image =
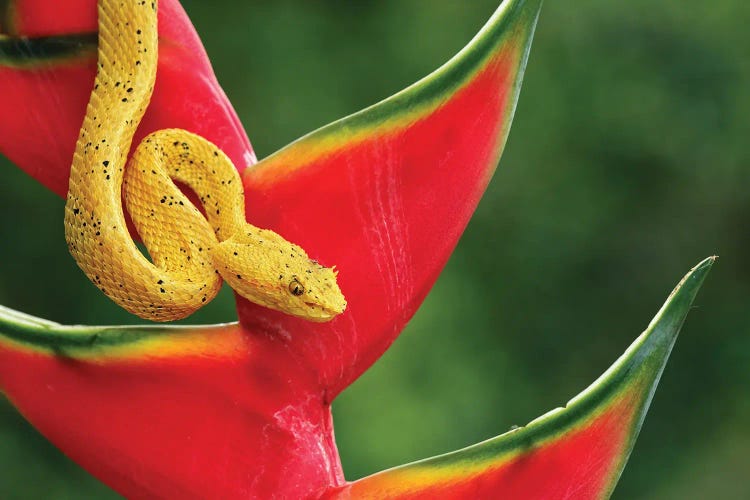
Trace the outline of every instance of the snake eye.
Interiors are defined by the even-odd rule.
[[[296,296],[300,296],[304,294],[305,290],[303,286],[297,279],[293,279],[289,284],[289,290],[292,295]]]

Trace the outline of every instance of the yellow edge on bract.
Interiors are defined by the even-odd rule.
[[[135,342],[131,345],[115,346],[103,348],[85,359],[96,363],[99,359],[103,362],[108,361],[125,360],[133,362],[147,362],[151,360],[161,360],[185,358],[204,358],[239,359],[246,357],[249,348],[243,341],[238,327],[216,334],[206,335],[205,331],[197,330],[187,335],[171,338],[152,337]]]
[[[22,62],[5,61],[0,63],[0,69],[21,70],[53,70],[57,66],[72,63],[78,64],[84,66],[92,62],[96,57],[96,47],[79,47],[77,50],[73,50],[69,53],[51,58],[41,59],[35,59],[31,58],[27,59]],[[4,39],[8,40],[14,37],[0,33],[0,42]]]
[[[240,359],[247,357],[250,347],[245,341],[238,323],[218,326],[187,328],[178,333],[161,332],[142,338],[135,338],[131,341],[125,341],[121,344],[106,344],[100,345],[60,347],[40,346],[5,337],[0,339],[0,350],[4,345],[15,351],[20,351],[26,354],[82,360],[95,364],[122,361],[142,363],[157,360],[174,360],[190,358],[219,358],[223,360]],[[60,330],[76,328],[59,326]],[[137,335],[136,328],[132,335]]]
[[[373,132],[380,131],[379,135],[393,134],[403,130],[438,108],[473,81],[472,77],[482,72],[504,48],[510,49],[503,55],[509,59],[509,67],[516,67],[523,53],[521,44],[509,43],[506,37],[499,39],[494,49],[485,57],[479,65],[461,77],[458,84],[450,87],[448,92],[440,93],[421,101],[408,102],[389,118],[370,117],[377,109],[398,99],[408,99],[408,94],[415,94],[421,89],[452,70],[454,65],[458,64],[465,55],[474,49],[475,40],[482,36],[484,32],[480,32],[475,39],[449,61],[426,77],[397,93],[358,112],[331,123],[300,138],[251,167],[243,171],[243,180],[252,177],[256,183],[266,183],[279,176],[285,176],[297,169],[308,165],[342,147],[354,148],[368,140],[374,140],[376,136]],[[514,93],[509,92],[507,98],[514,99]]]
[[[635,389],[641,385],[636,383],[627,386],[608,397],[580,419],[540,438],[532,436],[538,426],[566,411],[576,411],[568,406],[554,409],[532,421],[524,427],[512,430],[501,435],[459,450],[420,461],[379,472],[355,482],[363,482],[375,488],[383,487],[390,491],[390,485],[408,484],[418,488],[423,485],[434,487],[454,483],[457,478],[463,482],[497,469],[517,458],[566,437],[572,432],[583,429],[630,392],[630,399],[642,399],[640,392]],[[492,442],[509,438],[516,433],[532,433],[527,443],[524,439],[525,446],[516,446],[506,450],[502,450],[493,455],[491,450],[485,451],[482,458],[459,458],[458,455],[475,453],[475,449],[490,446]],[[632,410],[631,419],[638,411],[639,405],[627,404]],[[582,395],[595,388],[595,383],[570,402],[572,403]],[[447,460],[445,463],[433,463],[437,461]],[[632,427],[632,421],[628,421],[628,425]],[[452,455],[456,461],[450,462]],[[624,435],[629,435],[631,431],[627,431]]]

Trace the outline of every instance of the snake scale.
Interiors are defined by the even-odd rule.
[[[97,73],[72,162],[64,222],[68,249],[89,279],[117,304],[143,318],[156,321],[168,321],[186,317],[215,297],[223,279],[242,296],[255,303],[312,321],[328,321],[344,310],[347,304],[338,286],[335,268],[326,268],[309,258],[304,250],[271,231],[245,223],[244,194],[240,178],[228,157],[208,140],[181,129],[162,129],[145,137],[128,160],[133,137],[149,103],[156,78],[158,51],[157,2],[137,0],[98,0],[99,43]],[[151,258],[142,254],[129,233],[122,204],[122,199]],[[204,216],[172,181],[179,181],[194,191],[203,206]]]

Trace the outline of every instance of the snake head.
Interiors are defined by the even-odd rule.
[[[248,226],[211,250],[215,265],[224,279],[237,293],[254,303],[311,321],[320,322],[329,321],[346,309],[346,301],[337,283],[337,270],[323,266],[311,259],[301,247],[289,242],[273,231]]]

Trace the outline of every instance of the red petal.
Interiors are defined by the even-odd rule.
[[[458,452],[397,468],[345,485],[335,447],[329,409],[312,374],[273,338],[251,334],[234,325],[207,327],[102,328],[64,327],[0,307],[0,387],[26,418],[65,453],[124,496],[142,498],[304,498],[328,491],[332,498],[602,498],[612,491],[633,447],[651,399],[682,324],[714,259],[706,260],[684,278],[647,330],[599,380],[565,406],[533,421],[525,427]]]
[[[317,366],[331,398],[367,368],[387,349],[422,301],[450,255],[473,212],[497,164],[510,125],[540,4],[540,0],[506,0],[482,31],[459,55],[427,78],[383,102],[307,135],[244,173],[249,221],[272,229],[300,245],[324,264],[338,266],[339,282],[349,304],[346,312],[329,324],[314,325],[239,300],[238,307],[242,323],[278,334],[290,332],[294,349]]]
[[[0,54],[0,109],[4,110],[0,124],[0,151],[17,165],[61,196],[65,196],[73,151],[94,79],[95,65],[95,38],[79,47],[71,44],[77,40],[73,35],[96,30],[96,0],[78,0],[52,3],[47,0],[19,0],[14,3],[14,32],[32,37],[45,36],[58,36],[58,46],[67,44],[71,47],[55,57],[50,54],[25,52],[22,57],[10,58]],[[206,137],[225,151],[240,169],[255,162],[255,156],[237,116],[219,85],[198,36],[178,0],[161,0],[159,11],[160,51],[158,75],[153,99],[137,135],[135,145],[145,135],[155,130],[172,127],[185,128]]]
[[[316,378],[288,358],[275,341],[242,331],[237,325],[188,328],[96,328],[64,327],[0,307],[0,387],[22,414],[47,438],[95,476],[128,498],[301,498],[344,481],[333,438],[330,408],[323,404],[320,388],[311,383]]]
[[[713,262],[711,258],[698,265],[678,286],[647,329],[615,364],[591,386],[568,403],[565,407],[554,410],[523,427],[463,450],[382,472],[355,482],[331,492],[331,498],[448,499],[496,498],[521,499],[591,499],[608,498],[615,486],[632,450],[659,380],[685,317],[689,311],[694,298]]]

